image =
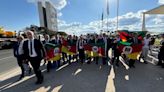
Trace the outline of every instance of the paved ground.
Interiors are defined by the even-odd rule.
[[[18,67],[17,64],[16,60],[13,56],[13,53],[11,49],[9,50],[0,50],[0,74],[2,74],[15,68]]]
[[[119,67],[103,65],[99,64],[100,65],[96,65],[95,62],[91,62],[93,63],[89,65],[86,64],[82,65],[78,63],[74,63],[70,65],[66,65],[57,70],[53,69],[50,73],[44,72],[46,67],[42,67],[45,79],[44,83],[40,85],[35,85],[34,83],[36,80],[34,76],[35,75],[31,75],[26,77],[22,80],[20,81],[15,81],[18,79],[20,71],[18,67],[14,68],[11,71],[5,70],[7,72],[2,74],[0,76],[1,81],[0,84],[0,91],[9,92],[28,92],[32,91],[39,92],[163,92],[164,88],[163,86],[164,84],[164,69],[161,68],[150,63],[149,64],[145,64],[138,62],[136,62],[136,68],[128,69],[128,70],[122,65]],[[148,59],[151,63],[153,59],[151,56]],[[16,63],[15,59],[12,59],[15,63],[16,65]],[[156,62],[155,59],[153,62]],[[3,59],[0,63],[3,61],[4,63]],[[0,69],[2,65],[1,64]]]

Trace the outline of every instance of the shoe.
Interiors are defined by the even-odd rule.
[[[68,63],[70,66],[71,63],[69,59]]]
[[[81,64],[85,64],[83,63],[85,62],[81,61],[80,60]]]
[[[48,74],[50,71],[50,69],[47,69]]]
[[[132,65],[133,68],[136,68],[134,67],[136,66]]]
[[[43,83],[44,77],[43,76],[35,82],[36,85],[41,84]]]
[[[92,61],[88,61],[87,64],[90,64],[91,62]]]
[[[163,64],[158,62],[157,66],[161,66]]]
[[[62,65],[65,65],[66,64],[65,60]]]
[[[24,78],[24,75],[21,75],[18,80],[22,80],[20,79]]]
[[[40,79],[40,84],[42,84],[44,80],[44,79],[43,75]]]
[[[38,79],[35,83],[36,85],[41,83],[40,82]]]
[[[148,64],[147,61],[144,61],[145,64]]]
[[[120,64],[116,63],[116,66],[119,67],[119,65]]]

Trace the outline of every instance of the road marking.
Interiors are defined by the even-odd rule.
[[[14,57],[12,56],[8,56],[10,57],[1,58],[0,61],[6,59]]]
[[[0,81],[3,81],[8,79],[19,74],[20,74],[21,71],[20,71],[19,67],[17,67],[11,70],[7,71],[4,73],[0,75]]]

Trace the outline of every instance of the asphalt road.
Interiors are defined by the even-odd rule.
[[[13,55],[13,51],[12,53],[13,50],[12,49],[9,49],[5,50],[0,50],[0,74],[2,74],[15,68],[18,67],[16,60]]]
[[[163,92],[164,88],[163,86],[164,84],[164,69],[158,66],[155,66],[154,64],[157,53],[155,51],[153,54],[153,58],[150,54],[148,60],[150,62],[149,64],[145,64],[140,62],[136,62],[135,64],[136,68],[126,69],[125,66],[120,63],[119,67],[104,65],[101,64],[97,65],[93,61],[90,65],[86,64],[81,65],[80,63],[74,63],[70,65],[65,65],[57,70],[53,69],[50,73],[44,72],[45,68],[43,66],[43,71],[44,77],[45,79],[43,84],[39,85],[35,85],[34,83],[37,79],[33,76],[35,75],[26,76],[23,80],[19,81],[15,81],[19,78],[18,72],[21,70],[17,67],[16,60],[12,57],[12,50],[5,50],[1,52],[0,53],[1,58],[0,63],[2,63],[0,67],[1,69],[4,68],[1,72],[8,71],[12,71],[12,74],[9,74],[3,77],[7,77],[9,78],[2,80],[1,75],[0,78],[1,78],[0,85],[0,91],[5,92],[58,92]],[[14,70],[14,68],[18,68],[18,69]],[[12,77],[8,77],[10,75]],[[16,75],[13,74],[15,73]]]

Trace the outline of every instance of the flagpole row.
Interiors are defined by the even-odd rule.
[[[117,24],[116,31],[118,31],[119,21],[119,0],[117,0]]]
[[[103,25],[104,13],[102,11],[102,20],[101,18],[102,22],[102,31],[103,29]]]
[[[109,0],[107,0],[107,32],[108,30],[108,25],[109,27],[108,23],[109,11]]]

